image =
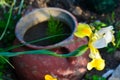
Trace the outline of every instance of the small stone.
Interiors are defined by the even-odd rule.
[[[112,75],[108,80],[120,80],[120,63],[119,65],[115,70]]]
[[[46,0],[36,0],[36,2],[39,8],[42,8],[47,7]]]
[[[109,70],[105,73],[102,75],[102,77],[107,78],[115,71],[112,69],[111,69]]]
[[[120,51],[116,51],[114,55],[114,56],[116,60],[120,61]]]
[[[78,7],[75,7],[72,11],[73,14],[79,16],[81,15],[83,11],[82,10],[81,8],[77,6]]]

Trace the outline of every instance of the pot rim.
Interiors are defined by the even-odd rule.
[[[72,31],[70,36],[63,40],[59,42],[52,45],[42,46],[33,45],[28,43],[25,42],[27,41],[25,41],[19,37],[19,34],[18,36],[17,31],[19,26],[18,25],[21,20],[26,16],[34,12],[34,11],[48,9],[53,10],[51,9],[56,10],[58,10],[66,14],[71,17],[72,21],[73,19],[74,26],[76,27],[78,23],[76,18],[69,12],[66,10],[60,8],[48,7],[49,8],[44,8],[36,9],[24,16],[19,20],[15,28],[15,34],[17,38],[20,42],[26,46],[31,48],[34,49],[50,49],[58,47],[63,46],[68,43],[68,40],[71,40],[72,42],[73,38],[73,33],[75,32],[76,28],[73,29],[75,30]],[[62,46],[62,44],[63,44],[63,45]]]

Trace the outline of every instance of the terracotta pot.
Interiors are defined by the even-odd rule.
[[[86,38],[82,39],[75,38],[73,35],[76,25],[77,27],[77,22],[75,18],[68,12],[64,10],[57,8],[41,8],[43,9],[38,9],[30,13],[22,18],[21,19],[18,23],[15,30],[16,36],[18,39],[15,40],[14,45],[21,43],[25,44],[25,46],[24,47],[20,47],[16,49],[13,50],[14,52],[30,50],[37,49],[42,49],[46,48],[56,52],[60,54],[66,54],[73,51],[78,48],[78,47],[87,43],[87,39]],[[34,55],[28,54],[30,55],[24,55],[13,57],[11,62],[15,68],[15,70],[19,80],[44,80],[44,76],[47,74],[49,74],[55,77],[59,80],[78,80],[83,76],[87,69],[86,70],[86,66],[88,62],[88,52],[89,54],[88,50],[85,54],[79,57],[62,58],[45,55]],[[25,33],[27,29],[36,24],[49,18],[48,12],[50,12],[52,16],[57,17],[60,19],[65,21],[70,27],[72,31],[71,35],[66,39],[56,44],[45,46],[38,46],[26,43],[23,39],[24,33]]]
[[[86,52],[86,53],[79,57],[62,58],[56,57],[45,55],[23,55],[15,57],[13,57],[11,63],[12,61],[12,63],[15,68],[16,73],[18,77],[18,80],[44,80],[44,76],[47,74],[49,74],[55,77],[59,80],[80,80],[83,76],[87,70],[86,66],[88,62],[88,57],[89,51]],[[74,43],[67,45],[63,47],[51,49],[54,51],[60,54],[62,54],[70,52],[74,50],[80,46],[81,45],[85,44],[88,41],[85,39],[81,39],[83,40],[78,40],[78,42],[77,43],[75,39],[74,42]],[[22,47],[12,50],[15,52],[22,51],[31,50],[30,48],[26,47]],[[15,40],[15,41],[14,45],[19,44],[18,40]]]

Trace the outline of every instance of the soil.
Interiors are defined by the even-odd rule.
[[[27,31],[24,36],[24,40],[27,42],[33,41],[36,40],[46,38],[51,36],[48,36],[49,35],[53,36],[51,35],[55,35],[55,33],[53,34],[50,33],[47,35],[48,28],[48,21],[43,21],[45,22],[42,22],[34,26],[27,30]],[[46,39],[38,42],[32,43],[30,44],[41,46],[46,46],[54,44],[59,42],[65,39],[70,36],[71,31],[69,26],[63,22],[60,21],[60,24],[62,24],[62,26],[58,26],[57,31],[59,28],[62,29],[62,35],[63,34],[68,34],[68,35],[57,36],[55,37]],[[59,34],[57,35],[61,34],[61,33],[57,32]]]
[[[27,6],[23,9],[22,13],[24,14],[31,11],[31,10],[35,8],[50,7],[57,7],[62,8],[72,13],[72,11],[76,8],[74,7],[79,7],[82,13],[79,15],[72,14],[77,18],[78,22],[84,22],[88,23],[93,22],[96,20],[98,20],[105,21],[108,16],[109,15],[112,13],[104,14],[99,14],[89,10],[84,4],[83,1],[85,0],[81,0],[81,3],[72,3],[69,1],[77,1],[75,0],[25,0],[25,5]],[[92,76],[93,75],[100,75],[100,76],[104,74],[107,71],[111,69],[115,69],[119,64],[120,62],[115,59],[114,57],[114,53],[110,54],[111,53],[106,53],[106,50],[105,52],[102,48],[100,51],[101,52],[101,56],[105,59],[106,63],[106,66],[104,70],[100,71],[98,71],[94,69],[90,71],[89,71],[86,73]],[[115,13],[115,21],[119,21],[120,19],[120,2],[114,11]],[[83,76],[83,80],[85,80],[84,78]],[[20,2],[20,0],[17,1]],[[1,10],[0,12],[1,14]],[[1,42],[0,44],[2,44]]]

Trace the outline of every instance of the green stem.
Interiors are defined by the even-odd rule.
[[[17,56],[25,54],[41,54],[53,56],[66,58],[67,57],[73,57],[74,56],[75,57],[80,56],[85,53],[88,48],[88,46],[87,45],[83,45],[79,47],[79,48],[72,52],[65,54],[59,54],[55,52],[47,50],[41,49],[43,50],[34,50],[30,51],[16,52],[0,52],[0,56],[5,56],[10,57]]]
[[[7,62],[13,69],[14,67],[7,59],[2,56],[0,56],[3,60]]]
[[[18,14],[21,14],[21,10],[23,6],[24,0],[22,0],[20,4]]]
[[[9,7],[11,6],[7,3],[6,2],[5,0],[1,0],[0,3],[1,6],[5,6]]]
[[[120,44],[120,41],[118,41],[116,45],[116,48],[119,48]],[[120,40],[119,38],[118,40]]]

